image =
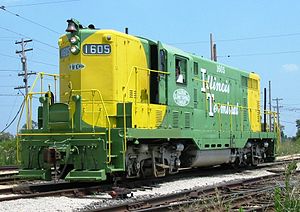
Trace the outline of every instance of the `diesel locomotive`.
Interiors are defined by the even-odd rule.
[[[76,19],[70,19],[65,34],[59,38],[59,99],[51,89],[44,92],[29,92],[26,100],[30,102],[33,95],[38,94],[40,104],[37,115],[38,126],[35,130],[30,125],[31,115],[26,116],[30,119],[26,128],[19,132],[19,141],[21,165],[20,177],[51,180],[54,172],[58,178],[73,181],[103,181],[116,176],[135,178],[150,176],[162,177],[168,174],[174,174],[183,168],[188,168],[229,164],[240,166],[253,166],[266,161],[273,161],[275,157],[278,128],[275,116],[272,112],[261,109],[260,78],[258,74],[238,69],[191,54],[161,42],[112,30],[96,29],[92,24],[84,28]],[[262,123],[262,118],[265,114],[273,119],[271,124]]]

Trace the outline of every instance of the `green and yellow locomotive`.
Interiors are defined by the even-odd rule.
[[[60,101],[56,102],[52,91],[29,93],[28,101],[36,94],[46,94],[39,98],[41,105],[38,109],[38,129],[32,129],[29,121],[28,129],[20,131],[21,165],[20,176],[50,180],[54,170],[59,178],[74,181],[102,181],[112,176],[125,176],[129,178],[148,176],[163,176],[176,173],[182,168],[208,166],[223,164],[248,165],[255,165],[262,162],[274,160],[278,128],[275,123],[262,130],[261,115],[269,113],[260,109],[260,80],[257,74],[243,71],[190,54],[168,45],[148,39],[110,30],[98,30],[92,25],[84,28],[76,19],[69,19],[67,33],[59,38],[60,60],[59,87]]]

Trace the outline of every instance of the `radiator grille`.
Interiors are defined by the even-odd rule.
[[[161,125],[162,119],[162,111],[160,110],[156,110],[156,127],[159,127]]]
[[[189,112],[185,112],[185,128],[190,128],[190,123],[191,125],[190,120],[190,113]]]
[[[177,111],[173,111],[173,128],[178,128],[179,126],[179,112]]]

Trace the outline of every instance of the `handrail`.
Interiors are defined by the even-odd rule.
[[[16,156],[17,160],[17,162],[20,162],[19,157],[19,136],[23,135],[18,133],[19,132],[21,119],[24,111],[24,106],[26,109],[26,129],[31,129],[32,127],[32,96],[36,94],[44,94],[49,93],[50,96],[52,94],[48,91],[49,92],[43,92],[43,85],[42,80],[43,82],[43,77],[46,76],[54,77],[55,83],[55,97],[56,95],[56,80],[59,75],[57,74],[52,74],[43,72],[39,72],[36,77],[28,93],[24,98],[21,109],[17,125],[16,147],[17,152]],[[39,79],[41,80],[41,88],[40,92],[33,92],[34,89]],[[30,100],[30,104],[28,106],[28,100]]]
[[[22,103],[21,111],[17,124],[17,132],[18,134],[19,130],[21,119],[25,104],[25,98]],[[19,160],[19,136],[17,133],[16,140],[16,149],[17,153],[16,154],[17,163],[18,163],[22,162]]]
[[[261,116],[261,109],[259,109],[252,107],[239,106],[231,104],[219,103],[215,103],[218,107],[219,110],[221,106],[228,106],[231,110],[231,108],[235,107],[239,108],[237,109],[242,112],[241,115],[241,131],[243,131],[243,124],[242,124],[244,120],[244,110],[247,110],[248,113],[250,110],[250,116],[251,116],[252,111],[256,112],[255,113],[259,112]],[[276,112],[267,110],[264,110],[263,114],[264,113],[273,117],[275,117],[277,114]],[[232,114],[230,109],[230,129],[232,129]],[[273,125],[277,127],[275,128],[278,128],[278,124],[276,119],[274,118]],[[221,113],[218,113],[218,117],[220,123],[221,121]],[[219,124],[219,127],[221,131],[222,129],[221,124]],[[269,130],[266,132],[271,132],[271,130],[269,127]],[[273,132],[277,131],[274,128]],[[206,108],[207,110],[209,109],[207,108]],[[249,116],[249,120],[250,118]],[[272,126],[268,126],[270,127]]]
[[[132,66],[132,69],[130,70],[128,78],[126,83],[124,87],[123,88],[123,124],[124,130],[123,128],[124,134],[124,142],[123,151],[124,153],[127,149],[127,140],[126,136],[127,132],[126,114],[126,104],[125,106],[126,101],[126,97],[127,91],[131,77],[134,70],[135,72],[135,89],[137,93],[137,85],[138,87],[137,81],[138,83],[137,77],[138,71],[147,71],[148,75],[152,72],[163,74],[167,74],[166,75],[170,74],[170,72],[161,71],[157,70],[154,70],[146,68],[136,66]],[[147,101],[148,107],[149,109],[150,99],[150,93],[149,95],[150,89],[150,80],[147,80],[147,88],[148,86],[147,93]],[[135,97],[135,104],[137,103],[136,98],[137,100],[137,94]]]
[[[43,72],[39,72],[36,77],[27,95],[26,97],[25,95],[26,115],[26,127],[27,129],[31,129],[32,125],[32,96],[36,94],[44,94],[49,93],[49,97],[51,94],[51,92],[50,91],[46,92],[43,92],[43,80],[44,76],[48,76],[53,77],[54,81],[54,96],[56,100],[57,93],[56,88],[57,78],[61,75],[57,74],[52,74]],[[41,84],[40,92],[33,92],[34,89],[39,79],[41,80]],[[30,104],[30,108],[28,105],[28,98],[29,96]]]
[[[72,96],[72,93],[76,93],[77,92],[81,93],[90,92],[92,93],[92,123],[93,131],[95,126],[94,119],[94,101],[93,101],[95,94],[95,92],[99,95],[101,102],[103,106],[106,118],[108,125],[108,159],[107,163],[110,163],[111,161],[112,156],[111,155],[111,124],[110,122],[108,113],[101,93],[98,89],[84,89],[80,90],[71,90],[70,92]]]

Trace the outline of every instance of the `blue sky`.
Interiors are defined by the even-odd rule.
[[[256,0],[247,0],[239,1],[227,0],[203,1],[195,0],[187,1],[155,0],[148,1],[142,0],[133,0],[119,1],[115,0],[105,1],[97,0],[59,1],[41,0],[37,1],[29,0],[1,0],[0,6],[5,6],[7,11],[0,10],[0,114],[1,118],[0,131],[11,121],[17,111],[22,100],[22,96],[2,96],[7,94],[14,95],[18,92],[13,88],[22,84],[22,78],[18,76],[18,72],[5,70],[21,70],[20,58],[14,53],[21,48],[14,42],[26,36],[35,40],[26,47],[35,49],[28,53],[28,69],[37,72],[42,71],[52,73],[58,73],[58,58],[57,43],[59,35],[64,33],[67,25],[66,20],[72,17],[78,19],[84,26],[92,23],[99,28],[106,28],[124,31],[125,26],[129,28],[129,33],[149,38],[171,44],[188,52],[194,53],[209,58],[209,33],[213,33],[217,46],[218,62],[258,73],[261,77],[261,87],[268,87],[268,81],[272,80],[272,97],[284,99],[279,103],[282,105],[280,117],[285,128],[285,133],[290,136],[295,135],[296,130],[295,123],[296,119],[300,119],[300,88],[299,84],[300,74],[300,29],[299,17],[300,2],[295,0],[278,1]],[[16,122],[7,131],[16,133]],[[35,78],[31,75],[30,82]],[[19,14],[19,18],[12,14]]]

